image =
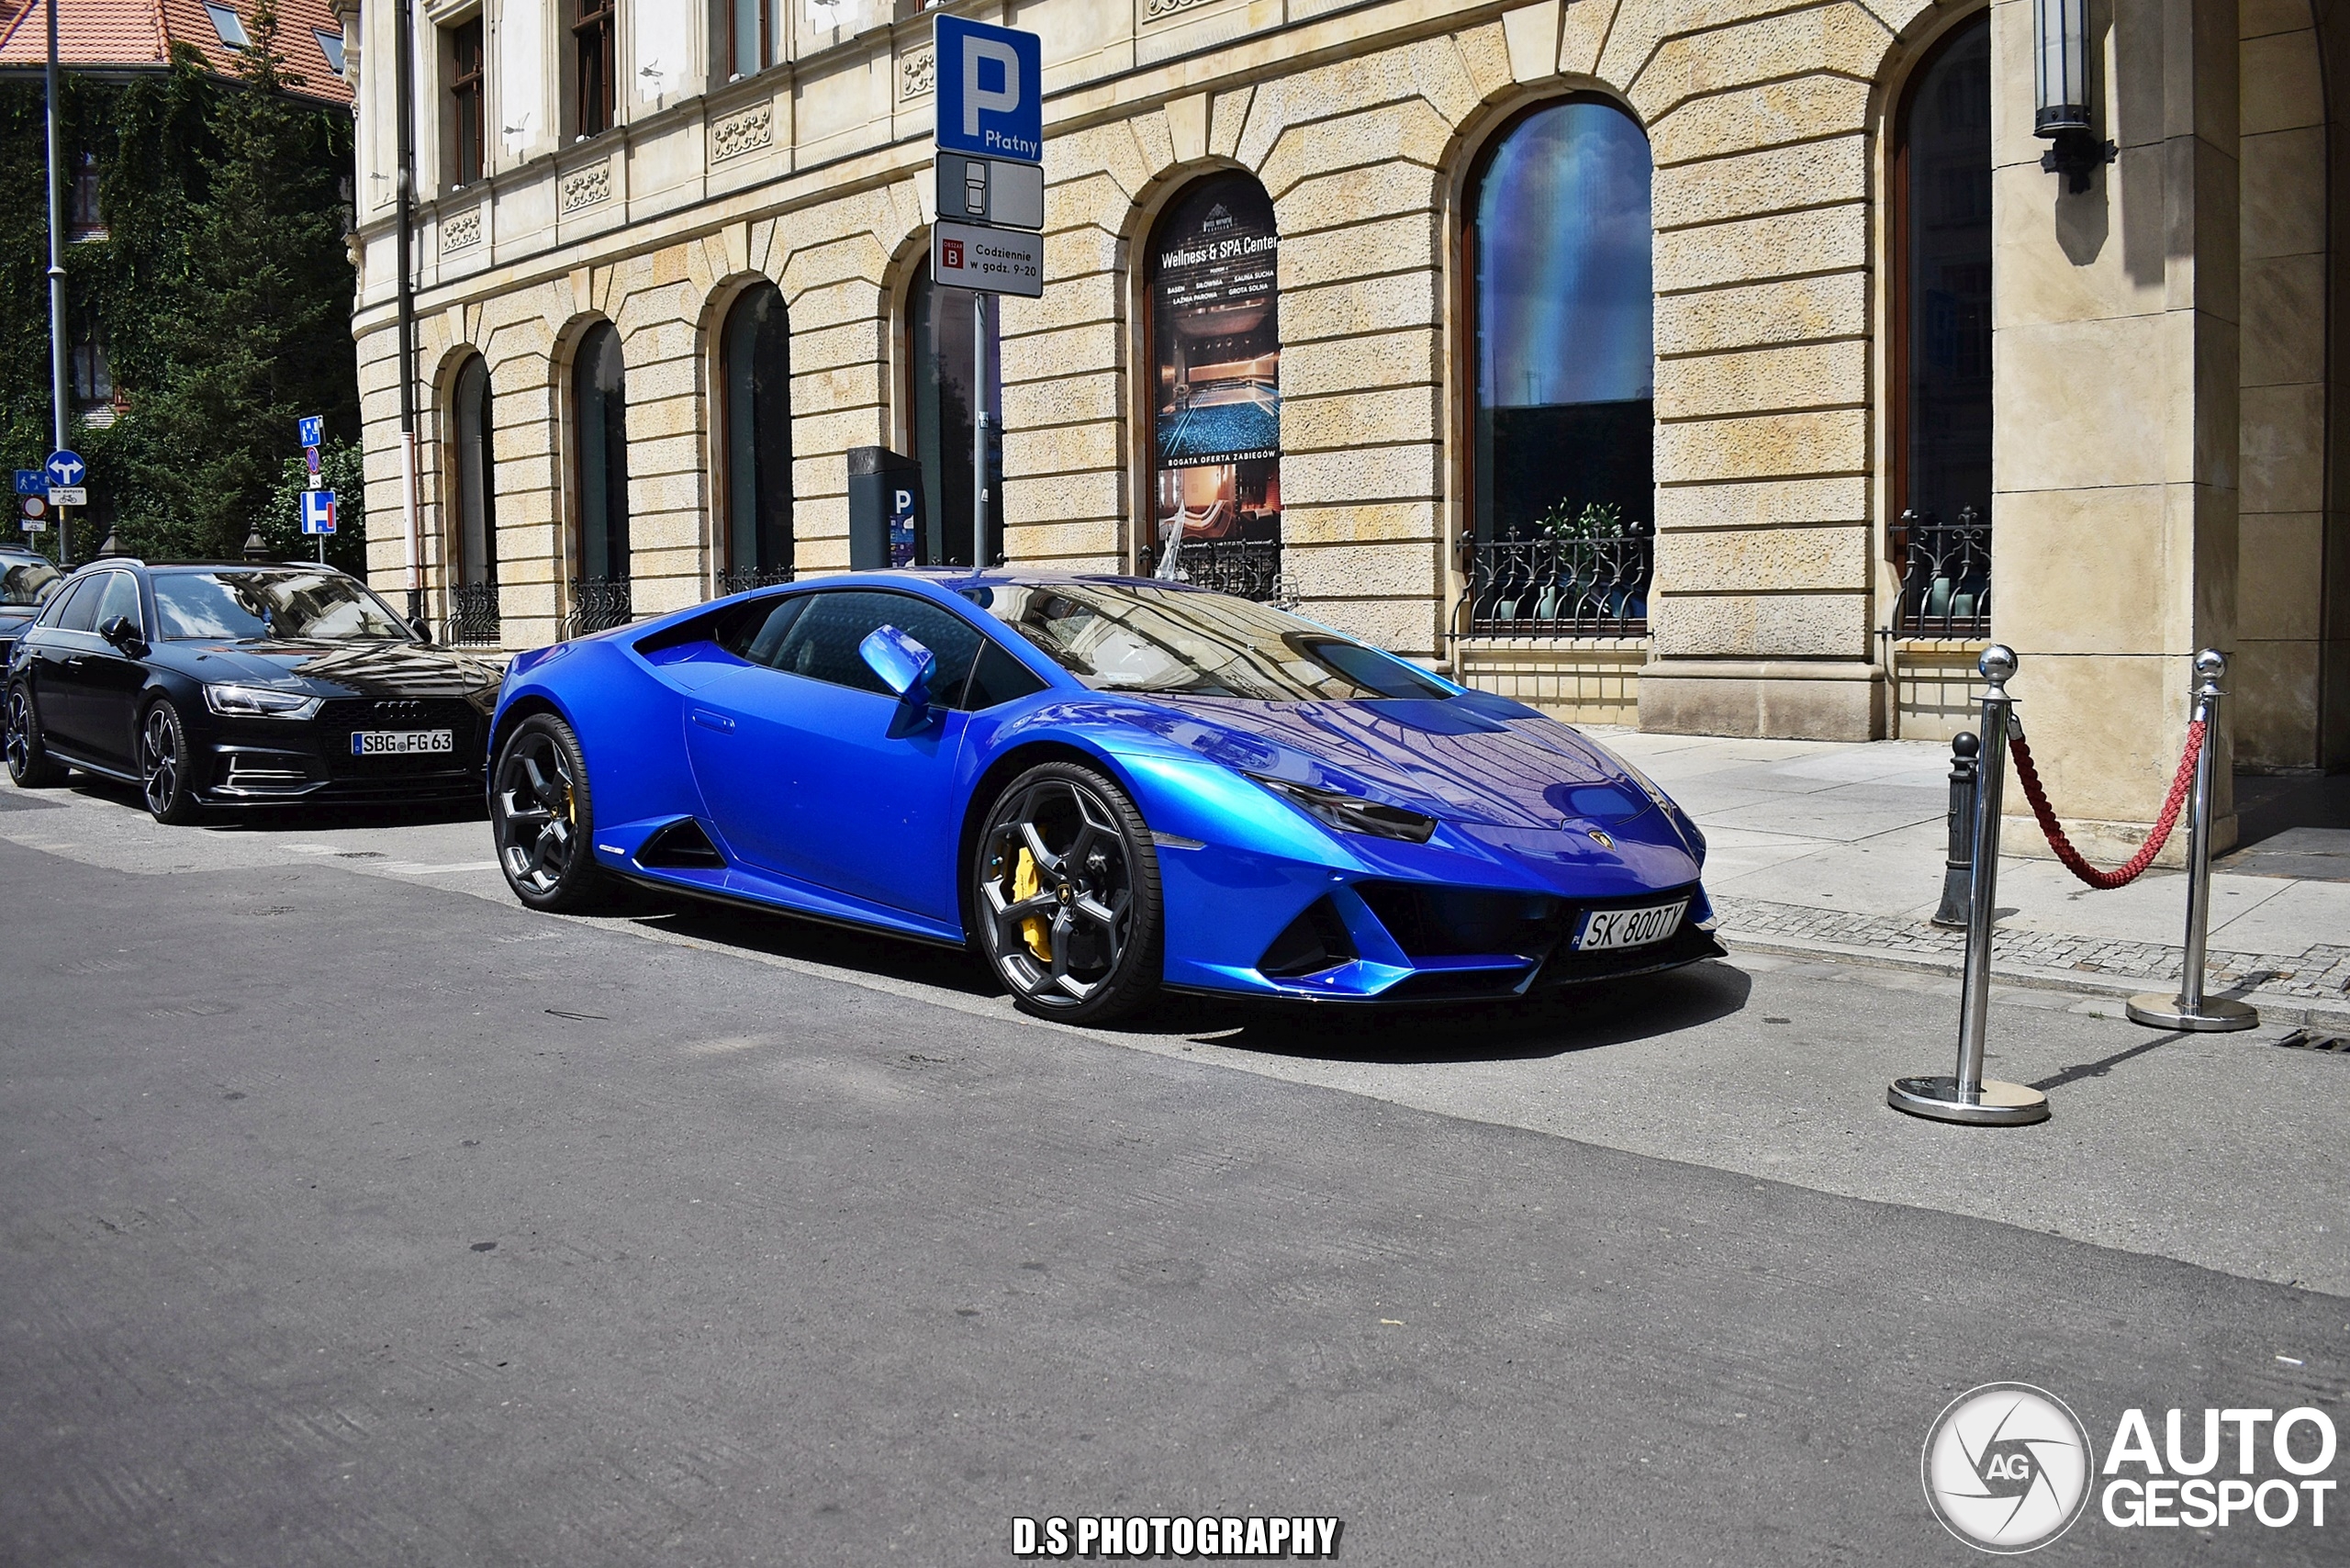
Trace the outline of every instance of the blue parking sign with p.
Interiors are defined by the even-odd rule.
[[[1037,34],[941,16],[934,22],[936,73],[935,146],[945,151],[1032,162],[1042,162],[1042,100],[1041,40]]]
[[[307,448],[314,448],[322,445],[323,429],[323,416],[307,416],[297,420],[298,444]]]

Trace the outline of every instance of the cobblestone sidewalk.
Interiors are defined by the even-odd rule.
[[[1956,964],[1964,958],[1964,933],[1939,928],[1926,923],[1723,895],[1712,900],[1727,935],[1798,943],[1821,943]],[[2175,980],[2180,972],[2184,950],[2177,946],[2028,930],[1998,930],[1994,941],[1995,967],[2009,966],[2135,980]],[[2293,955],[2210,950],[2210,987],[2217,991],[2242,987],[2335,1004],[2350,1000],[2350,946],[2320,945]]]

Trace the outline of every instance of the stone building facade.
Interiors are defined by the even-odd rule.
[[[2114,150],[2076,179],[2041,167],[2031,0],[957,0],[948,10],[1039,32],[1046,63],[1046,288],[1000,307],[1001,551],[1015,563],[1127,571],[1266,554],[1303,612],[1568,716],[1673,731],[1807,737],[1945,736],[1960,725],[1988,634],[2020,649],[2027,726],[2058,805],[2109,855],[2143,834],[2180,745],[2190,651],[2214,644],[2235,655],[2234,757],[2260,768],[2350,766],[2350,473],[2333,388],[2344,358],[2343,124],[2326,85],[2350,61],[2350,21],[2324,0],[2089,0],[2091,141]],[[417,536],[403,528],[395,297],[395,7],[366,0],[363,20],[359,340],[369,460],[371,574],[474,638],[531,646],[608,615],[656,613],[770,575],[846,566],[848,451],[929,452],[933,511],[970,506],[954,355],[972,353],[952,291],[930,289],[932,16],[905,0],[418,0]],[[1259,190],[1276,230],[1265,313],[1198,308],[1169,227],[1248,219]],[[1278,440],[1203,477],[1180,445]]]

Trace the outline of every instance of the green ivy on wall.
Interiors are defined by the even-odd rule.
[[[73,421],[70,441],[90,463],[93,508],[74,520],[74,553],[84,558],[112,527],[121,549],[156,558],[233,557],[257,525],[274,550],[284,536],[307,556],[286,481],[301,466],[295,423],[304,414],[324,415],[330,442],[353,452],[332,460],[342,522],[329,556],[354,568],[363,558],[356,357],[350,325],[355,276],[345,244],[343,185],[352,165],[352,121],[347,109],[287,96],[304,79],[285,70],[274,0],[256,0],[234,80],[207,76],[193,50],[178,49],[167,72],[118,83],[67,74],[61,98],[68,177],[86,152],[95,156],[104,233],[65,247],[69,337],[82,338],[97,323],[121,407],[111,425]],[[0,464],[35,466],[50,443],[44,105],[39,83],[0,84]]]

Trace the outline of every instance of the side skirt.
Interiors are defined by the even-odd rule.
[[[877,934],[951,951],[967,951],[967,942],[878,920],[867,921],[811,911],[796,905],[684,880],[674,880],[637,869],[613,871],[624,880],[648,890],[733,908],[781,916],[861,933]]]

